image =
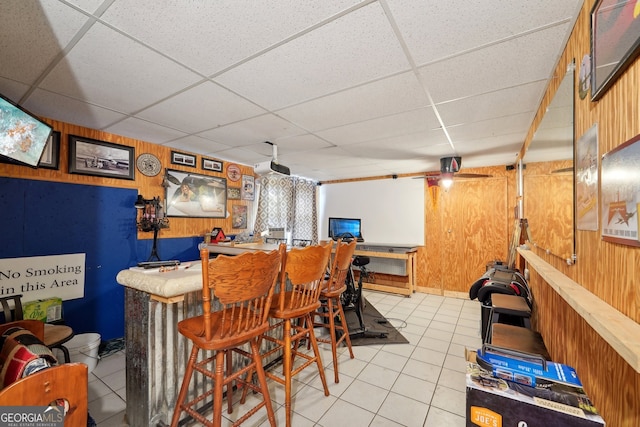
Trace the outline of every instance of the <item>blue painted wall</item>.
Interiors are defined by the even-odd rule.
[[[138,190],[0,177],[0,258],[9,258],[80,253],[86,253],[86,265],[84,298],[63,302],[65,322],[77,333],[100,332],[103,341],[124,336],[124,289],[114,280],[118,272],[147,259],[151,251],[152,239],[138,240],[135,223],[137,211],[133,208]],[[197,247],[200,237],[158,239],[158,252],[162,259],[194,260],[199,257]]]

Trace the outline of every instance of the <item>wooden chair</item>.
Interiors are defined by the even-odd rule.
[[[204,425],[217,427],[221,426],[223,390],[226,386],[228,413],[232,412],[232,392],[235,381],[243,384],[245,390],[249,388],[263,394],[263,400],[237,420],[234,425],[239,425],[261,408],[265,406],[271,426],[275,426],[275,418],[271,403],[257,338],[269,328],[268,316],[281,262],[287,246],[281,244],[278,251],[264,252],[248,252],[234,257],[221,255],[210,261],[208,249],[201,249],[203,286],[202,296],[203,314],[180,321],[177,327],[179,332],[193,344],[174,412],[171,425],[176,426],[183,411]],[[205,387],[203,394],[185,402],[189,386],[194,370],[213,380],[213,391]],[[207,420],[197,410],[196,405],[213,394],[213,422]],[[250,360],[248,365],[240,368],[241,363],[234,363],[231,357],[235,354]],[[213,356],[197,362],[200,350],[213,350]],[[211,293],[221,307],[212,312],[211,301]],[[257,373],[259,385],[252,384],[250,377],[254,369]],[[249,343],[250,353],[239,347]],[[232,373],[234,367],[239,369]],[[248,375],[243,379],[242,374]]]
[[[331,242],[299,249],[295,248],[286,253],[280,271],[280,287],[269,316],[276,321],[271,325],[272,330],[282,328],[282,334],[263,334],[262,338],[277,344],[274,348],[264,354],[267,356],[282,351],[283,377],[270,371],[266,372],[267,377],[285,386],[286,427],[291,427],[292,403],[291,383],[293,377],[309,366],[316,363],[323,386],[325,396],[329,395],[323,366],[313,327],[312,315],[320,305],[319,299],[323,281],[331,250]],[[309,339],[313,350],[313,356],[298,350],[301,339]],[[293,368],[294,357],[300,357],[305,361],[298,366]],[[246,398],[246,392],[245,388],[241,402]]]
[[[25,377],[0,390],[0,406],[48,406],[54,402],[62,400],[69,406],[65,418],[65,426],[86,426],[88,415],[88,370],[86,365],[81,363],[71,363],[48,368]],[[28,330],[42,341],[44,334],[44,323],[38,320],[26,319],[0,325],[0,334],[12,327],[20,327]]]
[[[60,349],[63,353],[66,364],[70,362],[70,355],[68,349],[63,345],[74,336],[74,332],[71,327],[64,325],[57,325],[41,322],[44,326],[44,334],[42,340],[45,345],[51,349],[56,348]],[[2,314],[4,317],[4,322],[10,322],[23,320],[23,309],[21,299],[23,295],[19,294],[0,298],[0,304],[2,307]],[[8,304],[12,301],[12,305]]]
[[[357,243],[355,239],[348,243],[343,243],[340,238],[337,242],[334,256],[330,269],[330,276],[328,280],[324,282],[320,297],[321,306],[315,313],[316,318],[320,318],[320,321],[314,321],[314,327],[323,327],[328,328],[330,335],[330,339],[319,337],[316,339],[320,342],[331,344],[334,370],[334,377],[335,383],[339,383],[337,348],[340,343],[345,342],[349,351],[350,359],[354,358],[349,332],[346,319],[340,299],[341,295],[346,289],[346,278],[349,271],[352,259]],[[338,339],[336,335],[336,330],[340,331],[341,335]],[[336,324],[336,319],[340,321]]]

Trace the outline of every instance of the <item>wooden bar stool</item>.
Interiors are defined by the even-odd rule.
[[[282,329],[281,334],[263,334],[262,338],[277,344],[274,348],[264,354],[263,357],[282,351],[283,377],[267,370],[266,376],[283,385],[285,389],[286,426],[291,427],[292,403],[291,383],[293,377],[312,364],[316,364],[319,372],[325,396],[329,395],[323,366],[313,326],[312,315],[320,305],[319,299],[326,268],[330,258],[332,243],[328,242],[320,245],[309,246],[301,249],[294,248],[287,252],[284,257],[280,272],[280,288],[269,314],[274,321],[270,329]],[[313,350],[313,356],[298,350],[301,339],[309,340]],[[294,368],[293,363],[295,356],[304,359],[303,363]],[[245,399],[247,390],[244,389],[241,403]]]
[[[265,406],[271,427],[276,425],[257,339],[269,328],[268,316],[281,262],[287,246],[281,244],[278,251],[264,252],[247,252],[234,257],[221,255],[210,261],[208,249],[201,249],[203,287],[202,292],[203,314],[183,320],[178,323],[178,331],[192,342],[193,346],[178,397],[171,424],[176,427],[183,411],[204,425],[221,427],[223,388],[227,387],[228,413],[232,413],[232,398],[234,382],[240,382],[246,388],[262,393],[263,398],[261,402],[238,419],[234,425],[239,425],[261,408]],[[205,387],[202,394],[186,402],[189,385],[194,370],[213,380],[213,391]],[[213,421],[206,420],[196,406],[213,394]],[[213,350],[213,356],[197,362],[200,350]],[[233,363],[232,354],[249,359],[249,364]],[[222,308],[211,312],[211,292]],[[252,384],[251,377],[254,369],[257,373],[259,385]],[[247,343],[250,345],[250,353],[239,347]],[[234,367],[239,369],[232,373]]]
[[[515,295],[493,293],[491,297],[490,315],[487,320],[486,331],[487,335],[484,337],[485,343],[491,333],[492,325],[496,323],[506,323],[531,329],[531,309],[525,298]]]
[[[332,351],[335,383],[339,383],[338,363],[337,354],[337,347],[340,343],[345,342],[348,348],[351,360],[354,358],[349,332],[346,319],[340,299],[341,295],[346,289],[346,279],[357,243],[355,239],[348,243],[344,243],[340,238],[337,242],[334,256],[330,269],[330,276],[328,280],[324,282],[320,297],[321,306],[315,311],[315,316],[320,318],[320,321],[314,321],[314,327],[323,327],[328,328],[330,334],[330,338],[316,338],[320,342],[331,344]],[[336,336],[336,330],[340,331],[341,335],[338,339]],[[336,319],[340,321],[336,325]]]

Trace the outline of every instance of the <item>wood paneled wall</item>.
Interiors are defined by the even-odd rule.
[[[553,358],[576,367],[585,388],[609,427],[631,427],[640,426],[640,375],[634,370],[554,291],[533,271],[530,280],[536,302],[535,323],[542,334]],[[561,259],[539,250],[535,251],[540,257],[604,301],[636,322],[640,322],[640,248],[610,243],[602,240],[600,232],[576,230],[576,264],[570,267]],[[640,133],[640,60],[636,59],[610,89],[596,102],[591,102],[589,94],[585,99],[579,99],[576,86],[575,105],[575,132],[576,140],[594,124],[598,122],[598,140],[600,157]],[[565,50],[560,59],[548,89],[526,141],[530,141],[569,64],[574,58],[578,67],[584,55],[590,53],[590,12],[595,0],[586,0]]]
[[[467,297],[469,286],[485,272],[487,263],[493,260],[507,261],[509,240],[513,230],[515,204],[515,170],[508,170],[503,166],[471,169],[464,169],[460,172],[492,175],[488,178],[458,179],[448,191],[440,187],[428,187],[425,183],[425,248],[418,252],[417,287],[419,291],[444,295]]]
[[[574,252],[573,201],[574,193],[573,189],[574,175],[570,172],[555,173],[557,170],[573,166],[570,160],[527,164],[524,173],[524,217],[528,220],[529,234],[532,242],[543,250],[547,250],[564,260],[571,259]]]
[[[223,173],[219,173],[202,170],[200,166],[200,156],[197,157],[197,168],[192,168],[180,165],[171,164],[171,148],[147,142],[125,137],[45,118],[46,122],[53,126],[54,130],[61,132],[60,149],[60,170],[38,169],[33,169],[29,167],[6,164],[0,164],[0,176],[5,176],[41,180],[113,187],[138,189],[138,193],[147,198],[151,198],[159,196],[161,200],[165,200],[165,190],[162,184],[165,169],[169,169],[227,178],[226,173],[229,163],[223,161]],[[164,168],[156,177],[148,177],[136,170],[135,175],[135,180],[129,180],[74,174],[68,174],[68,135],[75,135],[127,146],[134,147],[136,157],[143,153],[152,153],[158,158]],[[227,235],[240,233],[247,230],[232,228],[232,221],[230,216],[224,219],[170,217],[170,228],[160,230],[159,238],[202,236],[203,234],[211,231],[213,227],[221,227]],[[239,200],[228,200],[227,205],[227,211],[231,212],[231,205],[247,205],[250,212],[253,201]],[[253,170],[250,166],[238,165],[243,175],[253,175]],[[153,233],[139,231],[138,239],[153,239]],[[240,187],[240,181],[234,183],[227,179],[227,186]],[[134,164],[129,166],[136,168]]]

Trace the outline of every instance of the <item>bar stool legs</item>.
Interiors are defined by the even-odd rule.
[[[334,373],[334,379],[335,383],[339,383],[339,377],[337,349],[341,342],[345,342],[352,360],[354,357],[350,336],[343,308],[338,297],[328,297],[322,304],[321,308],[314,315],[326,319],[322,323],[316,322],[314,326],[325,326],[329,329],[330,339],[317,338],[317,341],[331,344]],[[342,335],[337,339],[336,330],[340,331]],[[336,318],[339,318],[340,325],[336,325]]]

